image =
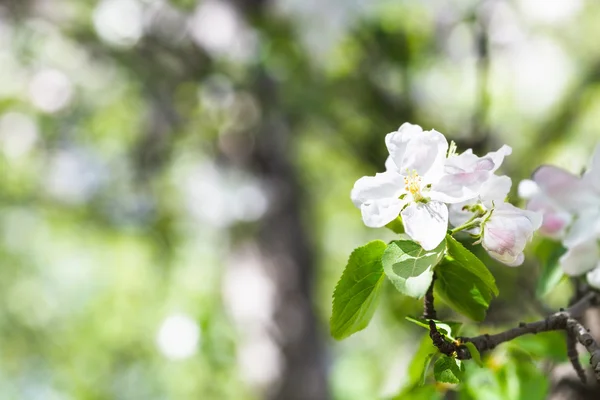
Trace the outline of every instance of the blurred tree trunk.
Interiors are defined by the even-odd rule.
[[[283,369],[279,380],[267,392],[267,398],[274,400],[324,400],[329,398],[324,355],[324,344],[321,338],[312,302],[312,291],[315,266],[315,261],[304,214],[306,210],[305,197],[292,161],[291,142],[291,132],[284,115],[278,106],[276,83],[260,68],[255,78],[253,92],[258,99],[263,112],[263,119],[258,129],[253,149],[247,161],[252,170],[268,185],[271,203],[268,212],[262,220],[256,238],[264,260],[265,267],[273,282],[276,292],[276,303],[273,321],[283,361]]]

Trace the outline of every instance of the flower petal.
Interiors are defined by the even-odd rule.
[[[493,209],[490,219],[486,221],[483,227],[482,245],[488,252],[491,256],[509,266],[516,266],[522,264],[524,257],[522,254],[527,243],[531,240],[534,231],[540,227],[542,214],[520,209],[508,203],[500,203]]]
[[[389,198],[398,198],[404,191],[404,184],[403,177],[393,171],[387,171],[383,173],[377,173],[374,177],[368,176],[363,177],[357,180],[351,192],[351,198],[356,207],[360,207],[364,202]]]
[[[489,207],[492,201],[496,201],[503,202],[506,198],[509,192],[512,185],[512,181],[510,177],[504,176],[491,175],[488,180],[483,183],[479,191],[479,195],[482,202],[487,203],[486,205]]]
[[[401,169],[408,142],[419,135],[423,132],[422,128],[418,125],[414,125],[409,123],[403,123],[398,130],[398,131],[387,134],[385,138],[386,146],[390,155],[391,162],[396,165],[397,170]],[[386,160],[386,167],[388,166],[388,162]]]
[[[405,203],[405,202],[399,199],[389,198],[387,199],[383,199],[368,201],[362,204],[361,207],[362,219],[366,226],[374,228],[382,227],[386,225],[397,217]]]
[[[495,172],[501,165],[505,157],[512,154],[512,148],[507,145],[503,145],[500,149],[495,152],[491,152],[486,155],[481,159],[487,159],[491,160],[492,165],[491,172]]]
[[[564,245],[567,247],[572,247],[584,242],[591,240],[596,239],[600,233],[600,210],[596,209],[583,209],[577,216],[571,225],[563,241]]]
[[[568,248],[566,253],[559,260],[561,266],[563,270],[567,275],[576,276],[580,275],[589,271],[595,267],[598,261],[600,254],[598,247],[597,241],[595,239],[580,243],[578,245]]]
[[[589,284],[597,289],[600,289],[600,265],[597,265],[594,269],[588,272],[586,276]]]
[[[578,211],[585,208],[595,208],[600,199],[589,184],[584,183],[581,178],[563,169],[554,166],[546,165],[538,168],[533,175],[533,179],[543,193],[549,197],[559,206],[569,211]]]
[[[436,182],[443,175],[444,163],[448,149],[448,143],[444,135],[434,130],[429,131],[425,131],[411,139],[407,144],[405,152],[402,161],[402,165],[398,165],[402,173],[409,172],[414,170],[424,179],[425,183],[431,183]]]
[[[520,198],[526,199],[530,199],[541,192],[539,186],[533,180],[525,179],[520,182],[518,188],[518,194]]]
[[[431,250],[437,247],[441,243],[445,236],[448,228],[448,209],[445,204],[435,201],[431,201],[427,203],[413,203],[404,209],[401,213],[406,232],[413,240],[421,245],[426,250]]]

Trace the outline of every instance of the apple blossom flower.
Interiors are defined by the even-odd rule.
[[[440,193],[438,200],[450,203],[455,203],[475,198],[481,194],[482,187],[491,178],[502,163],[504,158],[512,153],[512,149],[508,145],[503,145],[498,151],[489,153],[485,156],[479,157],[473,154],[471,149],[469,149],[459,155],[450,155],[446,161],[444,167],[444,175],[434,189]]]
[[[463,202],[477,197],[498,168],[506,155],[510,154],[512,150],[507,146],[480,158],[468,150],[459,155],[452,154],[447,158],[448,143],[443,135],[435,130],[425,131],[418,125],[405,123],[398,130],[387,135],[385,141],[390,155],[386,162],[386,171],[371,177],[360,178],[355,184],[350,196],[354,203],[361,211],[364,223],[370,227],[382,227],[401,215],[407,234],[425,249],[430,250],[436,247],[444,239],[448,226],[448,204]]]
[[[600,289],[600,144],[596,148],[590,163],[583,176],[579,176],[554,166],[541,166],[533,175],[531,180],[526,180],[520,183],[519,192],[521,197],[528,199],[527,209],[532,211],[536,210],[543,212],[543,221],[540,233],[555,239],[560,239],[567,250],[558,261],[566,275],[577,276],[587,273],[588,283]]]
[[[474,216],[473,207],[479,204],[481,211],[492,209],[494,202],[504,202],[512,185],[511,179],[507,176],[502,176],[492,175],[481,185],[478,196],[474,199],[459,203],[449,205],[449,220],[451,224],[456,227],[464,224]],[[481,228],[475,227],[467,232],[474,234],[479,234]]]
[[[524,260],[524,256],[523,252],[526,245],[531,239],[534,231],[540,227],[542,218],[540,213],[520,209],[508,203],[495,204],[488,219],[482,223],[482,237],[481,241],[482,245],[492,257],[509,266],[517,266],[522,264]]]
[[[445,237],[448,221],[448,210],[445,204],[433,199],[434,192],[430,188],[442,177],[448,144],[444,136],[435,130],[423,131],[419,126],[405,123],[397,131],[386,135],[385,142],[390,154],[387,172],[378,173],[373,177],[363,177],[356,182],[351,193],[352,202],[360,208],[365,225],[372,227],[383,227],[401,214],[406,232],[409,236],[427,250],[434,249]]]

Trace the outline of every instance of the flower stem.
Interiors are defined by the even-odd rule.
[[[451,230],[450,233],[452,235],[461,231],[470,229],[478,225],[482,220],[482,218],[478,218],[478,216],[475,216],[462,225],[459,226]]]

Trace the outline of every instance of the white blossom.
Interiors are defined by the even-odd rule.
[[[438,182],[443,173],[448,144],[444,136],[435,130],[423,131],[419,126],[405,123],[398,130],[387,135],[385,140],[390,156],[387,164],[388,170],[373,177],[363,177],[356,182],[351,193],[352,202],[361,209],[364,223],[370,227],[383,227],[401,214],[407,234],[425,249],[430,250],[436,247],[443,239],[446,233],[448,221],[447,205],[432,199],[434,193],[431,188],[433,184]]]
[[[500,203],[494,207],[489,218],[482,225],[482,245],[492,257],[509,266],[517,266],[523,263],[524,257],[523,251],[526,245],[531,239],[535,230],[539,228],[541,224],[541,214],[517,208],[509,203]]]
[[[513,152],[509,146],[502,146],[498,151],[489,153],[483,157],[476,156],[470,149],[460,154],[455,154],[453,145],[448,156],[448,142],[442,134],[434,130],[424,132],[420,126],[405,123],[398,130],[387,135],[385,142],[390,155],[386,161],[386,172],[361,178],[355,184],[350,196],[354,203],[361,211],[364,223],[370,227],[383,227],[400,215],[407,235],[427,250],[437,247],[444,238],[448,229],[449,211],[452,224],[456,226],[469,220],[474,215],[469,206],[480,205],[485,209],[492,209],[494,202],[503,202],[511,186],[510,177],[494,175],[506,156]],[[517,209],[520,214],[509,213],[505,207],[499,209],[497,214],[488,219],[488,237],[486,245],[509,264],[516,265],[516,257],[522,257],[522,250],[536,228],[528,213]],[[494,235],[498,236],[497,240],[510,237],[515,239],[510,248],[495,243]],[[523,218],[531,223],[526,227]],[[506,254],[516,251],[514,257]]]
[[[543,222],[540,231],[544,235],[561,240],[563,245],[567,250],[559,261],[562,268],[565,273],[572,276],[577,276],[587,273],[588,283],[600,289],[600,146],[597,146],[591,161],[582,177],[553,166],[542,166],[533,175],[532,179],[521,182],[519,192],[521,196],[528,199],[527,208],[533,211],[539,211],[543,213]]]

